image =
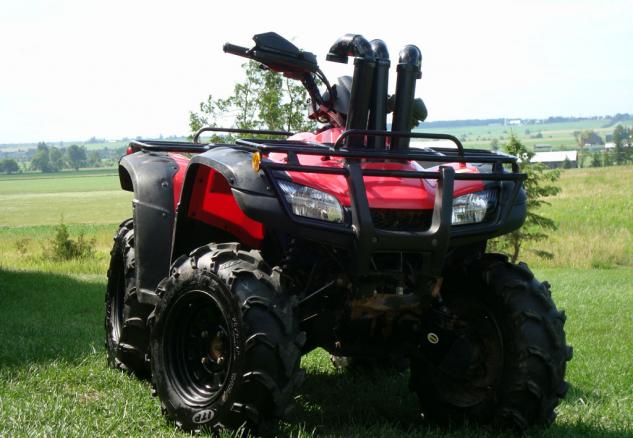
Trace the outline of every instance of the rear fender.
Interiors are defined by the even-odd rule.
[[[187,170],[177,214],[174,241],[172,252],[172,261],[181,255],[209,242],[237,241],[250,248],[261,248],[264,237],[264,225],[246,215],[238,203],[234,195],[234,190],[245,191],[264,196],[272,196],[272,192],[265,176],[252,170],[251,153],[233,148],[218,147],[193,157]]]
[[[124,190],[133,191],[134,195],[133,204],[135,259],[136,264],[137,286],[140,302],[153,302],[155,298],[154,291],[157,285],[169,272],[174,220],[174,181],[179,169],[178,163],[167,153],[158,153],[138,152],[124,157],[119,161],[119,175],[121,186]]]

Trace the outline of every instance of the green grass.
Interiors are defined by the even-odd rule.
[[[0,179],[0,363],[0,436],[58,435],[63,436],[185,436],[172,425],[163,420],[157,399],[151,397],[148,384],[106,368],[103,344],[103,306],[109,249],[118,223],[131,215],[131,194],[119,191],[117,177],[103,172],[70,172],[49,177],[26,178],[22,175]],[[531,430],[530,435],[551,437],[602,436],[633,436],[633,344],[630,340],[633,329],[633,258],[631,236],[633,229],[633,167],[564,171],[561,182],[563,190],[545,211],[559,222],[559,228],[546,245],[557,254],[553,261],[543,261],[524,253],[539,278],[550,280],[557,305],[567,311],[567,339],[576,349],[568,370],[571,391],[558,409],[559,417],[552,428],[544,432]],[[308,377],[297,398],[299,407],[283,430],[291,436],[450,436],[455,437],[494,436],[476,427],[440,429],[420,420],[415,397],[407,389],[407,375],[357,375],[338,372],[330,366],[327,354],[318,349],[302,360]],[[43,247],[52,236],[62,213],[73,237],[82,232],[96,239],[96,257],[86,260],[55,262],[44,257]]]
[[[44,173],[37,171],[32,171],[20,173],[8,174],[0,174],[0,181],[24,180],[37,179],[47,179],[68,178],[94,176],[114,176],[118,175],[117,169],[113,167],[106,168],[85,168],[77,170],[66,169],[53,173]]]
[[[543,208],[543,214],[555,220],[558,225],[558,230],[550,233],[550,238],[545,242],[527,245],[523,258],[532,265],[552,267],[603,268],[633,267],[633,166],[619,166],[606,168],[574,169],[564,171],[561,176],[561,192],[548,201],[552,204]],[[555,257],[551,260],[536,259],[528,250],[535,247],[546,249],[554,253]]]
[[[0,227],[14,227],[55,224],[63,217],[65,223],[74,224],[108,224],[117,223],[123,218],[130,216],[131,193],[120,190],[118,175],[113,169],[75,172],[62,172],[54,174],[38,174],[34,177],[26,178],[23,174],[0,178],[0,204],[3,208],[0,212]]]
[[[514,133],[525,144],[532,147],[536,144],[549,144],[555,149],[577,149],[577,144],[573,132],[588,129],[596,131],[604,140],[604,136],[613,132],[614,126],[603,128],[609,120],[586,120],[582,121],[520,125],[512,125],[504,126],[499,124],[488,126],[468,126],[445,128],[428,128],[421,124],[415,129],[423,132],[448,133],[461,138],[465,137],[464,147],[489,149],[493,138],[498,139],[500,147],[507,140],[510,133]],[[531,136],[540,132],[543,138],[531,138]],[[630,121],[623,124],[629,125]]]
[[[0,272],[0,336],[3,341],[0,345],[0,435],[120,436],[161,435],[182,435],[162,419],[157,399],[151,397],[148,384],[106,368],[102,326],[105,279],[100,275],[81,276],[5,269]],[[633,355],[633,346],[628,340],[633,329],[633,272],[621,269],[611,270],[548,269],[536,273],[555,285],[554,297],[569,315],[567,330],[568,339],[575,347],[575,356],[568,369],[571,391],[558,409],[559,416],[554,426],[542,435],[550,437],[588,435],[597,436],[622,436],[633,433],[633,370],[629,362]],[[308,378],[297,397],[299,406],[284,430],[294,435],[315,432],[325,436],[490,436],[478,428],[457,428],[446,431],[424,423],[419,417],[415,398],[407,389],[407,376],[382,374],[367,376],[342,373],[331,368],[327,355],[319,349],[303,359]]]

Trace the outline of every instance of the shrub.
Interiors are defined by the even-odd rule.
[[[28,247],[31,241],[31,239],[27,238],[23,238],[18,240],[14,243],[18,252],[21,256],[25,256],[26,255],[28,251]]]
[[[95,253],[96,238],[89,239],[85,238],[84,232],[80,232],[76,240],[71,239],[67,226],[62,222],[56,228],[54,237],[49,240],[49,244],[46,253],[47,256],[55,260],[67,260],[92,257]]]

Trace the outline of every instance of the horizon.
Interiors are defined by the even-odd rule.
[[[627,113],[617,113],[615,114],[595,115],[583,117],[556,115],[541,118],[509,117],[487,117],[475,119],[457,119],[437,120],[421,122],[414,130],[423,131],[425,126],[421,123],[432,124],[455,123],[455,126],[447,129],[452,129],[455,127],[463,127],[467,125],[458,125],[457,122],[474,122],[478,121],[485,122],[500,120],[510,121],[519,120],[526,123],[518,126],[528,126],[537,122],[545,122],[549,119],[555,118],[578,119],[578,121],[587,120],[607,120],[616,118],[616,116],[625,116],[624,121],[633,121],[633,114]],[[0,147],[4,147],[28,145],[36,145],[40,143],[44,143],[51,146],[55,146],[55,143],[65,143],[84,144],[89,143],[94,140],[98,143],[107,142],[116,142],[125,141],[142,138],[146,139],[163,138],[167,139],[172,138],[186,138],[190,133],[179,134],[169,133],[161,133],[152,137],[145,137],[137,135],[127,135],[122,137],[112,138],[95,136],[91,136],[87,139],[41,139],[36,141],[18,142],[0,143]],[[620,122],[619,120],[612,126],[614,127]],[[482,126],[476,124],[472,126]]]
[[[0,55],[5,63],[0,75],[0,144],[12,144],[63,141],[68,138],[158,137],[161,133],[188,132],[188,116],[209,93],[219,97],[229,95],[236,77],[241,77],[242,60],[221,53],[224,41],[249,46],[253,34],[272,30],[291,40],[301,48],[314,53],[331,81],[340,74],[351,74],[352,67],[323,61],[328,48],[340,35],[351,32],[384,39],[394,60],[400,47],[409,42],[419,46],[423,54],[423,79],[417,83],[416,96],[424,99],[429,109],[429,122],[494,118],[521,119],[544,119],[553,113],[576,117],[633,112],[633,58],[624,55],[633,36],[633,27],[629,24],[633,3],[619,0],[604,4],[593,1],[541,0],[529,3],[486,1],[475,4],[463,1],[425,7],[415,5],[380,7],[352,2],[337,6],[336,15],[355,19],[329,21],[327,33],[305,31],[314,12],[309,6],[286,1],[275,5],[247,5],[216,5],[196,0],[174,7],[169,3],[141,1],[130,4],[119,0],[105,4],[69,0],[63,1],[30,0],[0,5]],[[294,19],[279,21],[279,11],[292,11]],[[395,64],[392,60],[390,91],[395,87]]]

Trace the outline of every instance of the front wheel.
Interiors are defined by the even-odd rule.
[[[288,296],[281,293],[278,278],[266,265],[257,251],[240,251],[238,244],[221,244],[202,247],[175,262],[170,276],[159,285],[160,302],[151,318],[151,364],[153,381],[164,413],[181,427],[190,431],[205,428],[216,432],[222,429],[236,429],[243,426],[256,433],[266,435],[275,433],[278,420],[286,414],[292,404],[294,391],[302,381],[303,375],[299,368],[301,351],[306,335],[298,330],[298,321],[293,312],[293,304]]]
[[[569,387],[564,379],[567,361],[571,359],[572,349],[566,343],[564,330],[565,314],[558,311],[552,299],[548,284],[537,281],[525,264],[513,265],[502,256],[486,255],[480,260],[446,277],[442,293],[444,299],[441,308],[435,309],[435,325],[430,326],[420,344],[420,351],[412,358],[410,388],[418,394],[424,414],[441,422],[456,420],[495,424],[521,430],[534,426],[549,426],[555,418],[554,410]]]

